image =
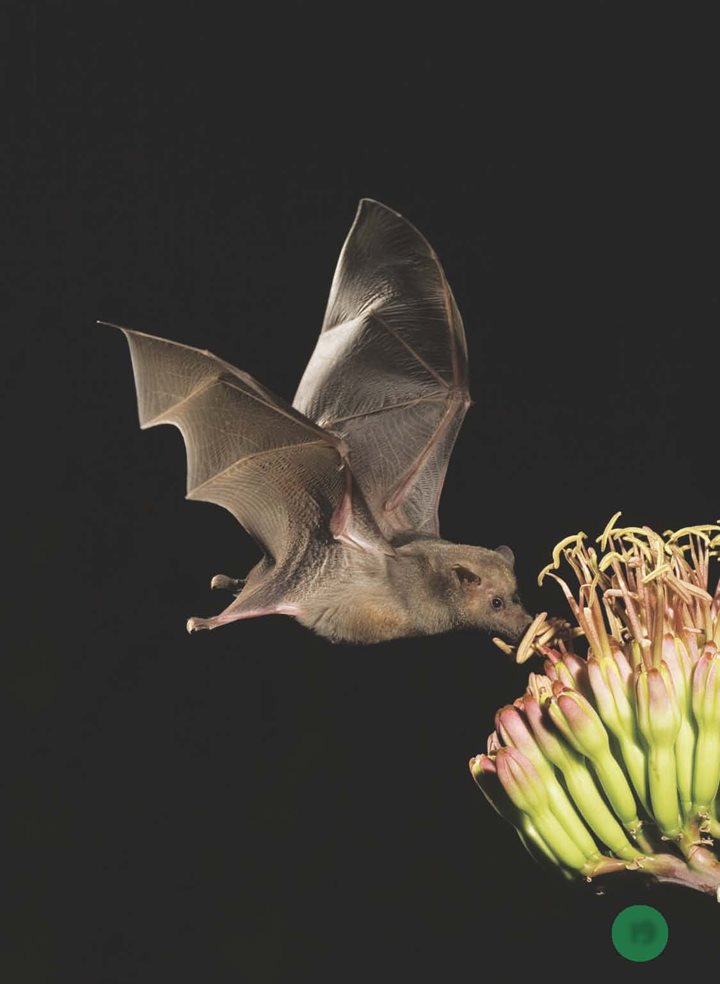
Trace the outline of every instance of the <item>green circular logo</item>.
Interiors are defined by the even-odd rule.
[[[634,905],[626,908],[617,915],[612,926],[612,942],[618,953],[626,959],[637,962],[649,961],[657,957],[665,949],[669,934],[667,922],[661,913],[655,908],[645,905]]]

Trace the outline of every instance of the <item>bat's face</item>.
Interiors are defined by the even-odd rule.
[[[481,548],[457,547],[457,559],[453,559],[450,572],[451,584],[450,588],[453,605],[463,626],[478,628],[514,641],[520,638],[532,620],[521,604],[512,565],[514,558],[509,548],[502,547],[495,551],[488,551]]]

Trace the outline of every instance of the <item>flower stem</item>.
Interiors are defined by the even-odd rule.
[[[720,864],[699,869],[690,866],[685,861],[668,854],[657,854],[646,858],[641,865],[641,870],[650,874],[659,881],[679,884],[715,896],[720,902]]]

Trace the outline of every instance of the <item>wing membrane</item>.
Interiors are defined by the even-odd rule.
[[[299,562],[317,539],[331,540],[331,522],[350,491],[342,442],[262,387],[256,380],[208,352],[123,328],[130,347],[137,391],[140,425],[144,428],[166,423],[176,425],[183,435],[187,454],[187,498],[217,503],[232,513],[279,567]],[[362,541],[382,540],[357,494],[345,512],[362,532]]]
[[[460,314],[435,253],[418,231],[398,214],[374,201],[363,200],[340,256],[320,337],[297,391],[293,406],[321,426],[331,430],[346,441],[354,474],[380,528],[388,537],[410,531],[438,533],[437,507],[450,454],[469,402],[466,341]]]

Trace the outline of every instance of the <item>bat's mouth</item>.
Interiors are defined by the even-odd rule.
[[[522,638],[533,621],[533,617],[524,612],[518,619],[516,624],[506,627],[501,627],[498,632],[503,638],[512,643],[518,643]]]
[[[499,649],[512,660],[515,661],[519,645],[527,634],[529,627],[533,625],[534,619],[525,612],[523,617],[519,618],[516,624],[509,626],[498,626],[492,641],[496,644]]]

